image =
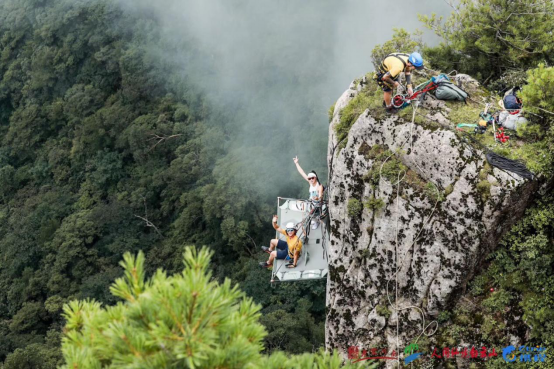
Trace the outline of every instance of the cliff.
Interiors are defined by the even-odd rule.
[[[468,135],[455,131],[455,123],[481,109],[480,102],[489,100],[488,93],[466,74],[456,77],[476,100],[467,105],[462,102],[446,103],[428,95],[418,108],[406,107],[399,115],[385,116],[381,107],[382,95],[369,76],[353,82],[338,100],[332,112],[329,133],[328,161],[330,174],[329,193],[331,224],[330,253],[330,270],[327,299],[326,344],[328,348],[338,348],[346,358],[348,347],[387,347],[401,353],[409,343],[431,336],[438,324],[432,321],[439,313],[455,304],[457,296],[465,291],[466,284],[481,267],[485,258],[496,246],[503,233],[520,217],[538,186],[536,181],[526,180],[512,173],[488,165],[483,147],[476,145]]]

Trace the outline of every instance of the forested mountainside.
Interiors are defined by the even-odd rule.
[[[108,305],[119,300],[109,293],[109,285],[123,273],[118,265],[124,252],[144,250],[148,274],[161,267],[170,272],[181,270],[184,245],[208,245],[214,252],[214,276],[221,281],[225,276],[241,282],[242,289],[265,307],[262,321],[273,332],[265,340],[267,350],[282,349],[292,352],[310,351],[323,344],[325,282],[269,288],[269,276],[257,267],[258,245],[271,234],[270,220],[280,185],[260,187],[257,177],[268,176],[272,165],[259,172],[229,142],[237,138],[236,128],[225,125],[234,110],[218,111],[183,76],[181,62],[151,48],[164,43],[157,19],[144,12],[133,12],[113,1],[3,1],[0,6],[1,59],[0,64],[0,359],[9,368],[38,367],[51,368],[60,362],[60,336],[64,321],[61,315],[63,305],[74,299],[92,299]],[[298,190],[289,186],[288,193],[292,195]],[[181,40],[180,47],[187,48],[187,40]],[[278,144],[264,149],[279,150]],[[286,134],[286,128],[274,127]]]

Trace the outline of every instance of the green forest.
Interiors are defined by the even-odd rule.
[[[284,147],[293,147],[306,165],[313,165],[323,179],[328,175],[325,166],[327,132],[311,133],[319,126],[312,116],[318,101],[302,101],[302,80],[293,96],[298,105],[294,110],[305,117],[303,126],[281,125],[262,111],[245,112],[231,102],[213,104],[214,96],[199,88],[187,72],[187,63],[201,63],[205,58],[190,39],[166,39],[161,21],[146,11],[134,10],[114,0],[5,0],[0,2],[0,358],[3,369],[118,367],[271,367],[340,368],[341,360],[336,354],[319,352],[324,345],[325,281],[283,284],[271,289],[268,272],[256,266],[265,256],[258,250],[273,232],[270,222],[278,196],[302,197],[307,189],[294,171],[291,152],[289,162],[278,162]],[[442,314],[445,337],[473,330],[493,344],[506,339],[498,313],[507,305],[522,310],[532,326],[530,340],[550,347],[554,340],[554,213],[552,187],[554,168],[554,25],[553,5],[539,0],[464,0],[446,21],[432,15],[420,17],[423,23],[443,39],[439,46],[418,45],[432,69],[471,74],[494,92],[521,83],[527,110],[533,114],[525,133],[537,158],[534,169],[544,186],[523,220],[510,231],[490,260],[490,267],[472,283],[471,293],[476,302],[472,312],[461,306]],[[217,318],[200,322],[214,328],[186,346],[155,346],[129,321],[154,318],[162,300],[147,300],[153,296],[172,296],[179,289],[213,291],[213,301],[204,301]],[[122,331],[136,335],[136,350],[110,343]],[[106,339],[67,341],[86,329]],[[279,86],[279,76],[270,74],[281,66],[273,65],[260,80]],[[321,70],[306,69],[306,81],[325,77]],[[246,146],[262,133],[272,142]],[[186,61],[173,57],[172,50],[185,50]],[[485,316],[490,322],[488,329],[474,329]],[[224,324],[232,336],[223,338],[218,324]],[[255,130],[244,123],[254,120],[263,122]],[[292,174],[300,180],[276,181]],[[148,366],[136,358],[148,355]],[[276,158],[268,164],[259,158]]]
[[[114,2],[13,1],[2,3],[0,18],[2,43],[0,95],[1,136],[0,163],[1,182],[0,268],[2,288],[0,299],[0,359],[9,368],[34,367],[54,368],[60,361],[60,336],[64,321],[61,315],[63,305],[74,299],[93,299],[104,304],[114,304],[118,299],[109,293],[109,285],[123,272],[118,265],[125,251],[146,253],[148,273],[162,267],[170,273],[182,269],[182,251],[186,245],[209,245],[214,252],[214,278],[240,280],[242,289],[264,306],[262,321],[273,332],[265,338],[267,350],[282,349],[291,352],[305,352],[319,347],[323,341],[324,283],[289,285],[273,290],[269,289],[269,274],[256,268],[258,251],[254,244],[270,234],[270,220],[277,194],[259,190],[254,177],[264,173],[247,170],[244,162],[228,149],[231,137],[221,112],[210,109],[202,95],[194,92],[173,66],[152,55],[148,45],[160,41],[155,22],[144,14],[127,13]]]

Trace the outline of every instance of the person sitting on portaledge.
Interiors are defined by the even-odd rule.
[[[278,239],[272,239],[270,243],[270,247],[262,246],[262,250],[270,254],[270,256],[267,262],[260,262],[259,266],[266,268],[272,266],[274,259],[287,260],[289,261],[287,268],[293,268],[297,266],[298,259],[302,248],[302,242],[296,234],[297,232],[294,223],[290,222],[286,224],[286,231],[279,227],[277,223],[278,219],[277,215],[274,215],[272,223],[274,229],[286,236],[286,241]]]

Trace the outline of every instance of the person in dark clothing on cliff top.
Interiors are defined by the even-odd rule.
[[[392,105],[392,90],[400,85],[398,81],[398,78],[403,71],[405,74],[409,96],[413,94],[411,79],[411,72],[415,69],[420,70],[424,68],[422,56],[416,52],[411,53],[413,54],[394,53],[387,55],[382,62],[377,72],[374,77],[378,84],[384,91],[384,100],[386,111],[393,114],[396,110]]]

